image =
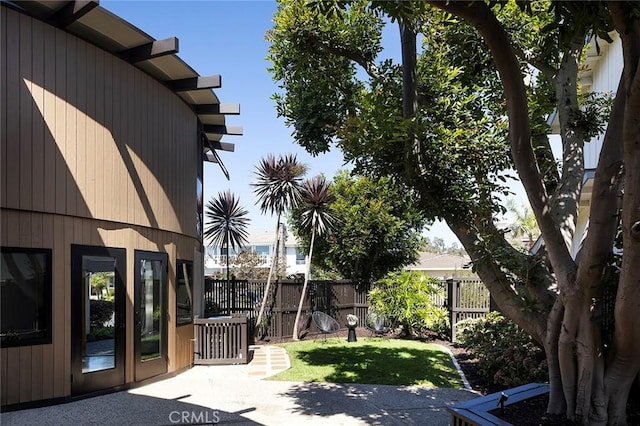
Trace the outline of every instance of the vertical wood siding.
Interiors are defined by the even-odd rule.
[[[189,107],[163,85],[129,64],[67,33],[4,7],[2,11],[2,53],[6,72],[2,73],[3,105],[12,106],[3,109],[2,158],[2,207],[14,209],[55,213],[151,227],[196,237],[196,227],[197,119]]]
[[[127,255],[127,326],[125,379],[133,382],[133,342],[134,250],[165,252],[169,258],[169,371],[179,370],[193,364],[193,325],[175,327],[175,277],[176,259],[192,260],[201,247],[196,234],[196,179],[198,155],[197,119],[188,106],[161,84],[129,64],[71,35],[5,7],[0,7],[0,46],[3,70],[0,82],[2,89],[0,171],[1,215],[0,245],[52,249],[52,344],[0,349],[0,405],[7,405],[43,399],[68,396],[71,392],[71,244],[125,248]]]
[[[199,246],[198,242],[191,238],[159,230],[136,226],[125,228],[109,222],[33,212],[25,212],[8,210],[1,215],[2,231],[0,241],[1,246],[14,246],[28,248],[52,248],[52,319],[52,344],[0,349],[0,401],[2,405],[16,404],[41,399],[66,396],[70,395],[71,331],[70,326],[71,316],[70,295],[71,287],[71,244],[78,244],[125,248],[127,253],[127,304],[126,308],[127,338],[125,377],[127,382],[134,381],[133,322],[134,276],[136,272],[134,261],[135,250],[142,250],[167,253],[169,258],[168,339],[169,372],[191,366],[193,358],[193,325],[175,326],[175,270],[177,258],[190,259]],[[21,228],[34,226],[41,231],[23,235]]]

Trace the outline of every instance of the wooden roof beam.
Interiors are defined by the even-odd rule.
[[[205,77],[202,76],[182,79],[174,80],[170,80],[165,82],[170,89],[174,91],[185,91],[207,89],[213,89],[222,87],[221,84],[221,75],[214,75]]]
[[[179,43],[177,37],[173,37],[162,40],[158,40],[138,46],[119,52],[119,56],[128,62],[133,63],[141,62],[162,56],[174,54],[178,53],[179,49]]]
[[[243,126],[213,125],[205,124],[202,127],[204,133],[212,134],[227,135],[243,135]]]
[[[224,142],[212,140],[208,140],[208,145],[213,151],[213,149],[218,150],[229,152],[234,152],[235,150],[235,144],[231,143]]]
[[[209,114],[218,115],[240,115],[240,105],[235,103],[229,103],[227,104],[199,104],[195,105],[195,113],[199,115],[205,115]]]
[[[70,1],[53,15],[51,16],[50,20],[57,26],[61,28],[65,28],[69,26],[74,22],[81,18],[100,4],[98,0],[76,0],[74,1]]]

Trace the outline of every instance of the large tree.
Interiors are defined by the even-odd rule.
[[[396,1],[309,2],[295,0],[282,2],[270,33],[272,70],[283,91],[275,96],[279,113],[295,127],[294,138],[311,153],[327,151],[334,141],[361,174],[391,175],[417,192],[424,215],[445,220],[469,254],[477,272],[504,313],[521,326],[543,346],[548,360],[551,390],[548,412],[560,413],[585,424],[624,424],[627,395],[640,366],[640,268],[631,267],[640,256],[640,154],[640,18],[638,2],[506,2]],[[573,259],[568,248],[575,232],[584,171],[584,144],[600,131],[603,102],[579,92],[579,72],[587,41],[597,35],[604,43],[615,30],[622,39],[624,70],[610,115],[592,190],[589,231],[578,259]],[[505,191],[509,167],[513,167],[525,189],[545,245],[535,254],[523,254],[509,244],[494,222],[494,216],[505,211],[496,194]],[[619,216],[622,221],[623,258],[615,302],[615,327],[612,336],[605,336],[598,317]],[[401,34],[402,64],[378,60],[384,17],[397,23]],[[551,154],[546,117],[556,109],[562,144],[562,159],[558,165]],[[415,55],[417,33],[423,36],[423,50]],[[625,190],[620,216],[617,203],[623,180]]]
[[[398,184],[394,179],[389,177],[371,178],[363,176],[350,176],[348,172],[342,171],[335,176],[329,192],[333,199],[328,209],[335,222],[334,229],[327,237],[315,240],[314,256],[313,263],[322,269],[338,271],[344,278],[352,279],[366,286],[383,277],[387,272],[392,271],[415,262],[424,243],[421,234],[425,221],[412,195],[412,191]],[[309,248],[311,235],[305,231],[303,209],[293,209],[290,218],[291,225],[303,248]]]

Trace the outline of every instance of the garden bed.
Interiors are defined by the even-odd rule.
[[[504,421],[495,414],[500,414],[510,411],[511,407],[519,402],[548,393],[548,384],[543,384],[533,383],[494,393],[460,403],[447,409],[452,415],[453,425],[464,424],[489,425],[505,425]],[[519,421],[517,424],[522,425]]]

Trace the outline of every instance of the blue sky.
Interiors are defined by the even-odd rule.
[[[272,18],[277,6],[276,1],[156,1],[103,1],[99,4],[159,40],[176,36],[179,40],[179,56],[202,76],[218,74],[222,75],[222,88],[214,90],[222,103],[239,103],[241,114],[237,116],[227,116],[227,124],[243,126],[244,136],[224,136],[223,141],[235,143],[235,153],[220,152],[220,156],[230,173],[231,180],[227,181],[217,164],[205,163],[204,197],[205,203],[220,191],[231,189],[240,199],[241,204],[249,210],[252,231],[273,231],[276,219],[261,214],[250,184],[254,179],[255,164],[269,153],[279,154],[294,153],[309,167],[308,177],[322,173],[331,179],[343,166],[342,154],[337,150],[313,158],[292,141],[291,131],[276,114],[274,101],[270,98],[278,89],[267,69],[270,64],[266,58],[269,45],[264,36],[272,24]],[[383,44],[388,47],[382,55],[397,58],[399,54],[398,30],[391,25],[384,33]],[[448,245],[457,240],[444,224],[435,224],[427,234],[431,238],[442,237]]]

